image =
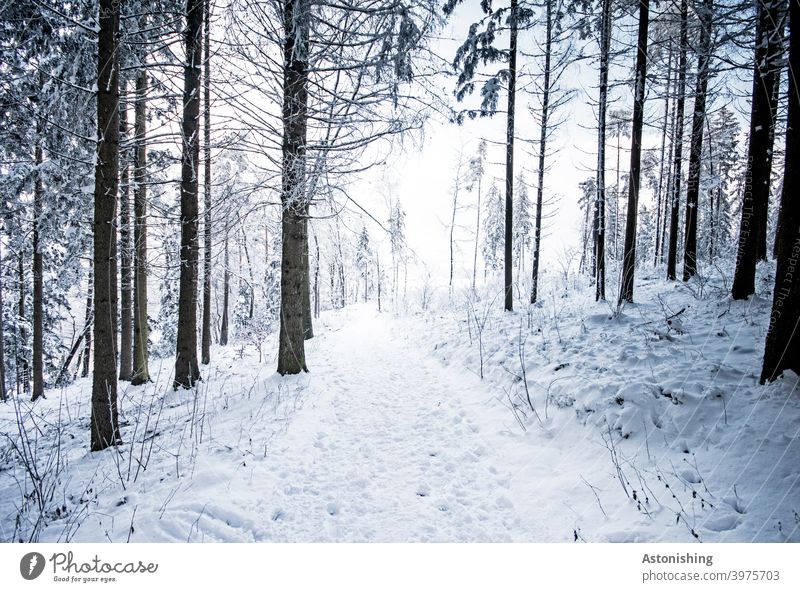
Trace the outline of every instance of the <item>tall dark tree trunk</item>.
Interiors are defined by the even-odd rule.
[[[307,287],[306,242],[306,222],[305,149],[307,129],[308,63],[310,8],[308,0],[284,0],[283,12],[284,40],[283,52],[284,66],[282,119],[283,123],[282,168],[282,249],[280,327],[278,366],[279,374],[296,374],[302,371],[307,371],[304,348],[305,291]]]
[[[120,213],[119,217],[120,231],[120,239],[119,243],[121,276],[120,281],[121,294],[120,299],[120,340],[119,357],[120,361],[119,380],[130,381],[133,375],[133,288],[134,282],[132,234],[131,229],[131,210],[129,170],[130,152],[128,138],[128,114],[127,102],[123,95],[120,104],[120,122],[121,144],[126,146],[126,150],[120,154],[120,164],[121,168],[120,181]]]
[[[210,68],[210,0],[204,0],[204,40],[205,60],[203,85],[204,89],[204,195],[204,261],[202,335],[201,342],[201,363],[206,364],[210,363],[211,328],[211,307],[212,239],[211,231],[212,219],[211,180],[211,143]]]
[[[40,227],[42,214],[44,192],[43,188],[41,167],[43,163],[43,128],[41,118],[37,122],[37,136],[34,159],[36,169],[34,180],[32,244],[33,256],[32,272],[33,278],[33,308],[32,312],[33,322],[32,364],[33,368],[33,380],[32,401],[36,400],[44,395],[43,368],[43,262]]]
[[[672,72],[672,65],[673,47],[671,43],[669,45],[667,67],[666,85],[666,90],[664,98],[664,116],[661,134],[660,161],[659,168],[659,175],[656,194],[656,238],[654,254],[654,268],[659,263],[663,246],[661,229],[662,225],[662,215],[664,211],[663,202],[663,194],[665,166],[666,142],[670,111],[670,99]]]
[[[545,7],[545,45],[544,49],[545,55],[543,91],[542,98],[538,163],[538,182],[536,204],[536,212],[534,230],[534,245],[531,269],[531,282],[530,304],[537,303],[538,293],[538,275],[540,260],[541,230],[546,154],[550,102],[551,68],[554,17],[553,12],[553,0],[546,0]]]
[[[797,165],[800,160],[800,87],[797,76],[800,71],[800,0],[790,0],[789,14],[790,34],[789,49],[788,106],[784,174],[781,199],[780,228],[778,234],[781,243],[778,249],[775,286],[769,327],[766,339],[764,360],[760,379],[762,383],[776,379],[784,370],[791,370],[800,375],[800,273],[797,269],[797,263],[800,258],[800,182]]]
[[[202,40],[203,0],[187,0],[186,6],[187,24],[184,34],[185,52],[182,135],[181,214],[181,256],[178,315],[177,347],[173,388],[190,388],[201,379],[197,356],[197,295],[198,273],[198,229],[199,149],[200,75],[202,55]]]
[[[755,275],[757,259],[766,255],[765,243],[766,217],[768,208],[775,121],[777,108],[776,91],[779,71],[783,56],[781,17],[784,0],[764,0],[758,3],[758,20],[756,33],[755,58],[748,153],[746,165],[742,214],[738,244],[736,267],[732,288],[733,299],[744,299],[755,293]]]
[[[697,219],[699,207],[699,196],[704,123],[706,115],[706,97],[711,56],[711,36],[713,0],[705,0],[702,6],[695,6],[695,10],[700,18],[700,35],[698,51],[698,66],[692,123],[692,131],[688,172],[683,281],[687,281],[697,273]]]
[[[611,35],[611,27],[613,19],[611,0],[603,0],[601,21],[600,50],[600,73],[598,115],[598,150],[596,190],[597,194],[594,213],[595,244],[594,249],[596,292],[595,296],[597,301],[606,299],[605,289],[606,281],[606,188],[605,184],[606,154],[606,123],[608,96],[608,83]]]
[[[634,282],[636,258],[635,254],[641,166],[641,143],[644,111],[649,17],[649,0],[639,0],[639,22],[637,46],[636,75],[634,94],[634,103],[631,140],[631,153],[629,183],[628,205],[623,262],[622,283],[619,302],[633,302]]]
[[[149,328],[148,324],[147,261],[147,150],[146,105],[148,78],[146,70],[142,69],[137,73],[135,105],[135,147],[134,170],[134,251],[133,344],[133,372],[131,383],[135,385],[144,384],[150,380],[148,361],[148,350]]]
[[[681,20],[677,94],[676,103],[676,113],[675,134],[673,140],[674,144],[670,202],[670,228],[667,267],[667,279],[675,280],[677,276],[677,257],[679,222],[682,167],[684,124],[684,114],[687,64],[687,45],[688,11],[687,0],[681,0]]]
[[[506,139],[505,220],[504,255],[504,288],[505,296],[504,307],[506,311],[513,311],[513,177],[515,106],[516,74],[518,24],[517,22],[518,4],[517,0],[511,0],[509,17],[510,25],[510,38],[507,111]]]
[[[119,96],[117,59],[119,26],[119,3],[115,0],[99,0],[97,111],[97,127],[98,139],[94,199],[94,253],[93,257],[94,279],[94,357],[91,418],[91,451],[98,451],[117,444],[120,439],[117,406],[117,380],[115,346],[115,315],[112,277],[113,232],[118,186],[119,128]]]

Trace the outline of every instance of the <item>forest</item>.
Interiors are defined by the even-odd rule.
[[[792,163],[800,163],[800,0],[16,0],[0,7],[0,542],[339,541],[800,542],[800,185]]]

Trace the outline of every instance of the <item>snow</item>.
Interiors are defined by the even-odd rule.
[[[204,380],[196,391],[171,391],[171,359],[151,362],[154,384],[121,387],[122,444],[117,451],[88,452],[90,381],[83,379],[33,405],[20,401],[0,406],[0,431],[7,436],[0,448],[0,540],[152,542],[185,541],[603,541],[800,541],[800,405],[797,376],[789,375],[769,386],[757,382],[770,301],[763,297],[735,303],[713,282],[686,285],[642,277],[637,286],[637,302],[617,314],[605,303],[594,303],[590,288],[572,285],[567,293],[554,276],[543,284],[541,305],[504,313],[493,298],[457,294],[431,311],[404,316],[378,312],[368,303],[322,314],[306,352],[310,374],[283,378],[274,373],[275,345],[271,337],[264,364],[255,352],[238,345],[214,349],[212,365],[202,368]],[[22,493],[35,490],[11,443],[36,460],[45,502],[30,494],[24,509]],[[467,299],[487,320],[482,336],[485,378],[480,380],[477,329],[468,312]],[[17,411],[25,418],[30,447],[17,430]],[[523,361],[533,413],[521,378]]]

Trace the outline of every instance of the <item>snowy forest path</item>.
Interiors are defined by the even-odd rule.
[[[272,525],[264,528],[279,540],[378,541],[506,541],[520,538],[521,525],[509,495],[510,478],[497,451],[482,434],[481,411],[490,395],[478,378],[449,370],[421,350],[414,337],[393,328],[390,316],[358,307],[338,328],[325,332],[310,344],[309,365],[312,371],[303,409],[296,415],[273,457],[275,481],[264,499]]]

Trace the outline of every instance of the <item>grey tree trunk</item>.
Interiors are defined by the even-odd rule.
[[[631,152],[627,216],[623,262],[622,283],[619,302],[633,302],[635,268],[636,260],[636,239],[641,166],[641,143],[644,112],[647,56],[649,14],[649,0],[639,0],[639,21],[637,47],[636,76],[634,91],[634,103],[631,138]]]
[[[304,348],[304,298],[307,284],[306,239],[305,149],[307,128],[308,72],[308,51],[310,16],[309,0],[284,0],[283,11],[284,39],[283,54],[284,66],[282,119],[283,123],[282,162],[282,249],[280,327],[278,363],[277,371],[283,375],[307,371]]]
[[[181,235],[177,346],[173,387],[191,388],[201,379],[197,356],[197,309],[198,253],[199,249],[198,234],[199,145],[200,77],[202,54],[202,38],[203,0],[187,0],[186,6],[187,24],[184,34],[185,54],[182,133],[181,202]]]
[[[671,43],[669,43],[666,83],[666,90],[664,98],[664,117],[661,132],[661,139],[659,169],[659,175],[656,194],[656,223],[654,259],[653,265],[656,267],[661,259],[662,243],[662,215],[664,210],[663,203],[663,193],[665,166],[666,141],[670,109],[670,98],[672,71],[672,62],[673,48]]]
[[[148,352],[149,326],[148,328],[147,257],[147,154],[146,104],[148,81],[146,70],[142,69],[137,73],[135,104],[134,204],[134,271],[133,278],[134,284],[133,307],[133,371],[131,383],[135,385],[144,384],[150,380],[148,363],[149,357]]]
[[[713,0],[705,0],[702,7],[695,5],[695,10],[700,18],[700,35],[698,51],[698,67],[692,123],[692,131],[687,183],[687,194],[683,281],[687,281],[697,273],[697,219],[699,207],[699,197],[703,136],[703,132],[706,113],[706,97],[711,56],[711,29],[713,21]]]
[[[553,37],[553,0],[547,0],[545,4],[545,59],[539,147],[538,170],[538,180],[534,234],[534,246],[532,259],[530,304],[537,303],[538,293],[538,276],[540,257],[542,215],[544,184],[549,110],[550,104],[551,64]]]
[[[595,301],[605,300],[606,270],[606,258],[605,254],[606,240],[606,188],[605,184],[606,154],[606,124],[608,93],[608,78],[609,72],[612,14],[612,0],[604,0],[602,12],[600,46],[600,72],[598,114],[598,150],[596,196],[593,225],[595,237],[594,251],[594,268],[596,287]]]
[[[227,345],[228,341],[229,323],[229,316],[228,312],[229,306],[230,279],[229,266],[229,243],[228,230],[226,221],[226,229],[223,250],[224,248],[223,259],[224,264],[223,279],[223,308],[221,320],[220,335],[219,343],[223,346]]]
[[[91,420],[91,451],[98,451],[117,444],[120,440],[117,406],[117,380],[115,346],[114,298],[112,292],[112,245],[115,209],[118,186],[119,130],[119,97],[117,60],[119,24],[119,3],[114,0],[100,0],[99,5],[97,109],[97,123],[98,143],[95,176],[93,235],[94,239],[93,265],[94,269],[94,357]]]
[[[505,298],[504,307],[506,311],[513,311],[513,176],[515,103],[517,47],[518,25],[517,21],[518,5],[517,0],[510,0],[510,37],[507,116],[506,135],[506,177],[505,182],[506,188],[505,207],[504,270],[504,288]]]
[[[82,358],[82,372],[81,376],[85,378],[89,376],[90,368],[90,360],[92,347],[93,321],[94,308],[93,297],[94,287],[93,270],[91,266],[88,272],[87,290],[87,294],[85,310],[85,326],[87,327],[84,342],[84,348]]]
[[[204,43],[205,59],[203,84],[204,90],[204,230],[204,264],[203,287],[203,305],[201,351],[201,364],[210,364],[211,326],[211,307],[212,239],[211,229],[212,221],[211,181],[212,177],[211,162],[211,117],[210,94],[210,0],[204,0]]]
[[[130,381],[133,375],[133,287],[134,283],[133,274],[133,252],[131,226],[131,212],[129,166],[129,150],[125,150],[120,156],[121,171],[120,178],[120,209],[119,222],[120,226],[119,241],[121,276],[120,286],[121,290],[120,301],[120,339],[119,358],[120,362],[119,375],[119,380]],[[120,103],[120,123],[121,143],[128,144],[128,130],[127,103],[123,96]]]
[[[32,402],[44,395],[43,372],[43,260],[41,244],[40,227],[43,203],[43,187],[41,175],[41,168],[43,161],[42,137],[43,133],[42,121],[38,118],[37,125],[37,134],[34,159],[36,169],[34,182],[32,243],[33,257],[32,271],[33,279],[33,308],[32,312],[33,322],[32,364],[33,368],[33,379]]]
[[[5,341],[4,320],[4,316],[0,314],[0,401],[5,401],[7,398],[7,391],[5,365]],[[2,274],[0,274],[0,312],[4,310],[3,306],[2,287]],[[0,256],[0,261],[2,260],[2,256]]]
[[[671,210],[670,217],[670,228],[667,267],[667,279],[676,280],[677,256],[682,163],[684,120],[685,92],[686,85],[688,9],[687,0],[681,0],[681,19],[678,76],[678,82],[676,104],[676,119],[673,157],[672,178],[670,201]]]

